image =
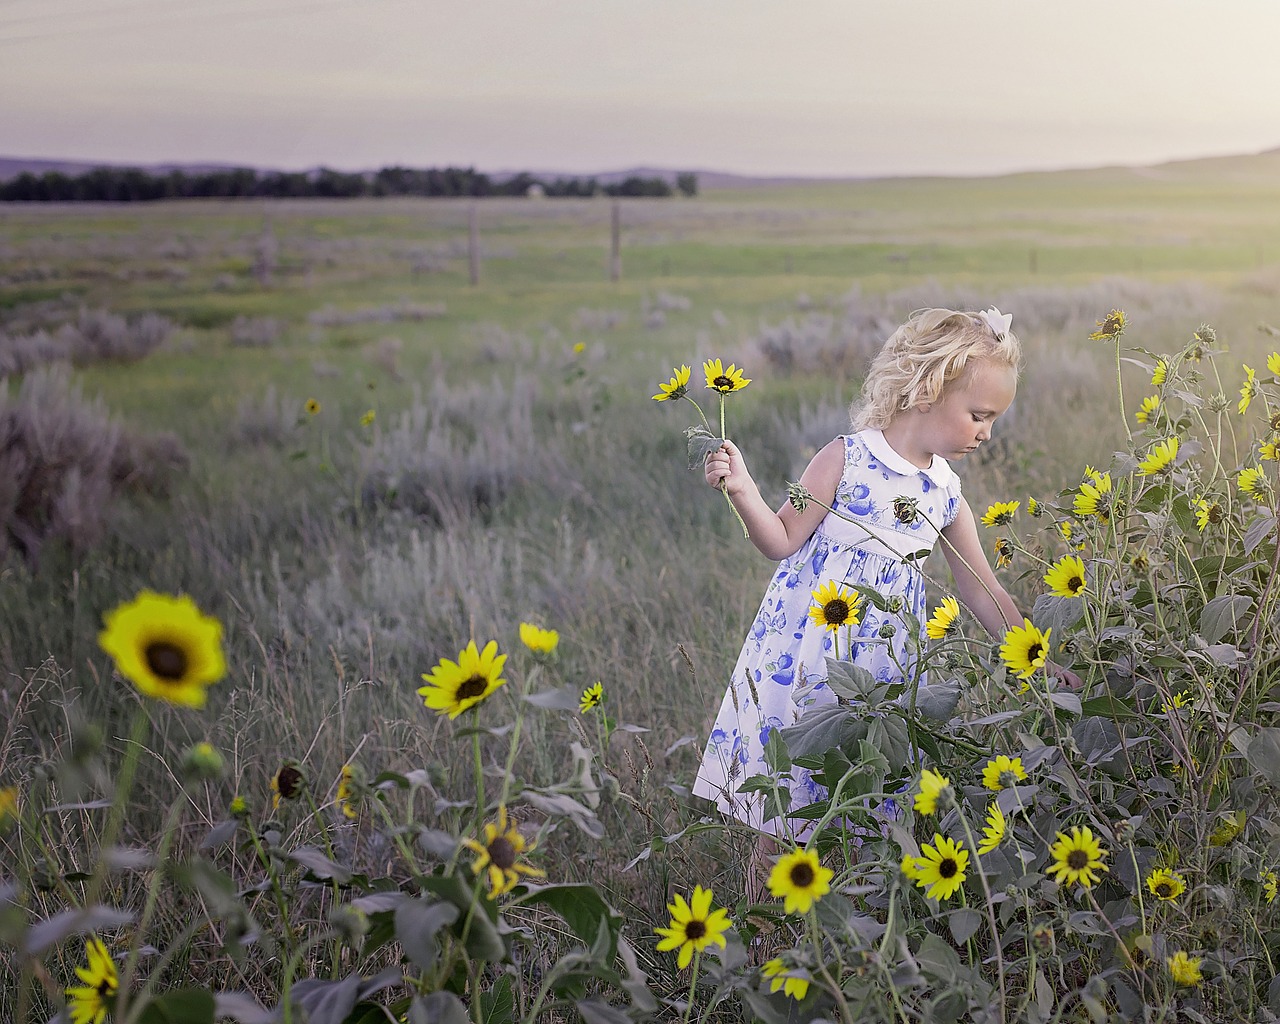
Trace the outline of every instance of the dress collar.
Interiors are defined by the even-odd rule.
[[[879,429],[870,428],[859,432],[869,451],[883,464],[895,472],[905,476],[925,475],[936,487],[948,487],[958,478],[946,460],[934,453],[931,464],[927,469],[920,469],[894,450]]]

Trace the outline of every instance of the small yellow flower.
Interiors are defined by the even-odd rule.
[[[1176,435],[1162,441],[1153,446],[1146,457],[1139,464],[1139,470],[1142,475],[1155,475],[1167,469],[1174,462],[1179,450],[1179,439]]]
[[[1125,332],[1127,319],[1125,313],[1118,309],[1114,309],[1103,319],[1096,322],[1096,330],[1089,335],[1089,340],[1116,340]]]
[[[372,425],[376,419],[376,410],[372,409],[368,409],[360,418],[360,424],[365,427]]]
[[[986,526],[1006,525],[1013,521],[1020,506],[1020,500],[1010,502],[998,502],[991,504],[981,518],[981,522]]]
[[[96,937],[90,937],[86,943],[87,967],[75,967],[75,973],[85,985],[67,987],[65,991],[71,1018],[73,1024],[102,1024],[109,1011],[113,1010],[119,982],[115,964],[102,941]]]
[[[977,851],[980,855],[988,854],[996,849],[1006,836],[1007,820],[997,802],[993,800],[990,805],[987,815],[982,839],[979,844]]]
[[[652,400],[659,401],[675,400],[684,397],[687,392],[691,373],[691,368],[685,364],[673,371],[673,375],[668,383],[659,383],[659,393],[652,396]]]
[[[917,875],[914,881],[918,887],[925,889],[929,899],[948,900],[963,884],[970,855],[962,844],[935,832],[934,845],[922,844],[922,855],[917,860]]]
[[[1253,398],[1257,395],[1258,388],[1255,371],[1247,365],[1243,366],[1247,376],[1240,389],[1240,399],[1238,403],[1238,413],[1243,414],[1247,411]]]
[[[1248,467],[1240,471],[1237,477],[1237,487],[1241,492],[1255,496],[1260,496],[1265,493],[1267,482],[1265,474],[1259,467]]]
[[[1033,497],[1029,497],[1027,503],[1027,510],[1029,515],[1038,518],[1045,514],[1045,507]]]
[[[950,780],[944,776],[929,769],[925,769],[922,773],[919,784],[920,792],[915,796],[913,806],[916,811],[923,814],[937,814],[940,798],[945,805],[952,792]]]
[[[1027,680],[1039,669],[1045,665],[1049,651],[1049,640],[1052,629],[1041,632],[1030,620],[1024,618],[1024,626],[1014,627],[1007,632],[1000,650],[1001,656],[1009,670],[1019,679]]]
[[[1097,516],[1105,521],[1110,517],[1112,482],[1109,472],[1101,474],[1091,471],[1088,479],[1082,483],[1074,498],[1073,509],[1076,514],[1082,516]]]
[[[1164,868],[1160,868],[1150,872],[1145,881],[1148,890],[1161,901],[1173,901],[1186,890],[1185,880],[1181,874]]]
[[[1218,501],[1197,496],[1194,503],[1198,529],[1202,532],[1209,526],[1221,523],[1225,517],[1225,513]]]
[[[457,663],[444,658],[428,673],[423,673],[422,678],[427,684],[416,691],[424,698],[425,706],[453,719],[463,712],[483,701],[506,681],[501,674],[507,656],[497,654],[497,643],[490,640],[481,652],[473,639],[460,653]]]
[[[1002,537],[998,537],[994,543],[993,548],[996,559],[996,569],[1002,569],[1007,567],[1012,563],[1013,547],[1008,538]]]
[[[1275,871],[1268,871],[1263,878],[1264,896],[1268,904],[1273,903],[1277,896],[1277,892],[1280,887],[1280,882]]]
[[[660,951],[678,950],[678,968],[683,969],[689,966],[695,952],[700,952],[712,944],[727,948],[725,933],[732,924],[724,907],[711,911],[713,892],[697,884],[688,903],[681,894],[674,895],[674,902],[668,905],[671,921],[668,927],[655,928],[655,933],[662,937],[656,948]]]
[[[829,581],[811,593],[811,597],[814,603],[809,612],[812,622],[833,632],[844,626],[851,626],[859,623],[861,615],[861,595],[833,580]]]
[[[1098,872],[1109,870],[1102,862],[1108,854],[1088,827],[1072,826],[1071,835],[1059,831],[1049,851],[1053,862],[1045,871],[1063,886],[1078,883],[1087,889],[1101,881]]]
[[[241,795],[237,794],[232,799],[229,806],[228,813],[234,818],[241,819],[247,817],[249,813],[249,808],[246,799]]]
[[[784,913],[806,914],[819,899],[830,891],[830,881],[835,874],[832,870],[821,865],[816,850],[797,849],[780,857],[768,877],[767,884],[771,894],[784,900]]]
[[[1057,596],[1071,598],[1080,596],[1085,590],[1085,570],[1083,562],[1078,556],[1068,555],[1053,564],[1043,578],[1045,584],[1049,586],[1051,593]]]
[[[605,698],[602,683],[598,681],[591,686],[583,690],[580,699],[579,707],[580,713],[585,713],[598,707],[602,704]]]
[[[905,877],[914,882],[919,876],[919,858],[909,855],[904,855],[900,865],[900,869]]]
[[[1204,979],[1201,971],[1202,957],[1189,957],[1185,951],[1179,950],[1166,959],[1170,974],[1174,982],[1179,986],[1188,987],[1198,986]]]
[[[1259,454],[1260,458],[1266,461],[1280,461],[1280,444],[1275,440],[1269,440],[1261,444],[1259,448]]]
[[[222,626],[217,619],[204,615],[189,596],[173,597],[144,589],[134,601],[116,607],[104,617],[104,628],[99,635],[99,644],[114,660],[117,670],[144,694],[173,704],[199,708],[205,705],[207,688],[222,678],[227,669],[222,649]]]
[[[357,791],[360,781],[360,775],[357,768],[349,763],[342,766],[335,801],[346,818],[355,819],[358,815],[357,805],[358,801]]]
[[[304,407],[307,414],[311,416],[315,416],[320,412],[322,407],[320,402],[314,398],[309,398],[306,402]]]
[[[572,349],[573,353],[575,356],[583,354],[586,350],[586,343],[581,341],[575,343]]]
[[[803,1000],[807,994],[810,983],[807,973],[800,969],[788,968],[779,957],[765,962],[761,967],[762,978],[770,980],[769,990],[771,994],[782,990],[784,995],[798,1001]]]
[[[471,865],[475,874],[487,873],[489,885],[488,898],[493,900],[510,891],[520,882],[521,876],[545,877],[544,871],[520,862],[520,855],[534,851],[537,843],[527,842],[515,824],[509,821],[505,805],[499,805],[496,822],[485,822],[483,843],[466,837],[462,844],[478,855]]]
[[[1219,823],[1209,835],[1209,842],[1211,846],[1219,847],[1228,845],[1240,836],[1244,832],[1247,820],[1246,812],[1239,810],[1221,815]]]
[[[1163,358],[1159,358],[1156,363],[1152,373],[1151,384],[1157,387],[1163,386],[1167,378],[1168,366],[1167,360]]]
[[[959,607],[957,599],[953,597],[945,597],[926,624],[926,632],[929,639],[939,640],[958,630],[958,623]]]
[[[522,642],[529,650],[536,654],[549,655],[556,650],[559,640],[559,634],[554,630],[544,629],[532,623],[522,622],[519,627],[519,635]]]
[[[719,358],[705,361],[703,366],[706,382],[706,388],[716,391],[721,394],[727,394],[741,390],[751,383],[751,379],[744,377],[741,372],[732,364],[725,370]]]
[[[993,792],[998,792],[1006,788],[1011,788],[1028,777],[1020,757],[1011,758],[1001,753],[987,762],[983,772],[983,786]]]
[[[1181,692],[1176,694],[1173,694],[1169,702],[1161,704],[1161,711],[1167,714],[1186,707],[1190,704],[1190,699],[1185,693]]]
[[[1139,409],[1135,414],[1136,421],[1141,424],[1146,424],[1154,421],[1160,406],[1160,400],[1158,395],[1154,395],[1144,398]]]

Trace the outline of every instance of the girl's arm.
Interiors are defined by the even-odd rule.
[[[832,506],[844,466],[844,439],[836,438],[815,455],[801,477],[800,482],[817,501],[809,504],[805,512],[799,513],[787,501],[775,512],[764,500],[749,472],[739,449],[729,440],[707,456],[705,474],[707,483],[718,489],[723,480],[728,495],[742,517],[752,541],[761,553],[773,560],[779,560],[795,553],[814,532],[827,512],[819,503]]]
[[[958,597],[994,638],[1002,638],[1011,627],[1023,625],[1023,615],[995,577],[980,543],[975,517],[967,501],[961,498],[958,514],[952,523],[940,532],[947,542],[943,548],[956,585]]]

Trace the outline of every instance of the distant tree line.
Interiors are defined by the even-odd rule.
[[[697,195],[697,174],[683,173],[677,176],[674,189],[663,177],[632,176],[614,184],[602,184],[595,178],[557,178],[549,181],[524,172],[500,179],[468,168],[424,168],[386,167],[372,173],[347,173],[323,168],[312,172],[261,172],[245,168],[192,172],[177,170],[154,175],[138,168],[99,167],[77,176],[51,171],[38,175],[27,172],[0,184],[0,201],[69,202],[139,202],[187,198],[284,198],[307,197],[343,198],[389,196],[464,197],[544,195],[550,197],[588,197],[600,195],[634,197],[666,197],[678,192],[686,196]]]

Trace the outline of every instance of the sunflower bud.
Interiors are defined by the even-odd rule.
[[[1031,936],[1033,948],[1042,955],[1049,955],[1054,951],[1055,943],[1054,929],[1046,924],[1037,924],[1032,930]]]
[[[789,503],[796,512],[801,513],[805,512],[812,495],[804,486],[798,483],[789,483],[787,487],[787,494]]]
[[[1220,391],[1208,397],[1208,407],[1210,411],[1215,414],[1225,412],[1230,406],[1230,402],[1224,393]]]
[[[894,595],[888,598],[887,603],[888,609],[891,613],[896,614],[900,613],[905,608],[905,600],[899,595]]]
[[[182,768],[185,778],[192,783],[196,783],[220,778],[224,769],[224,761],[219,751],[207,742],[200,742],[187,749],[183,756]]]
[[[1136,834],[1136,828],[1133,818],[1125,818],[1113,822],[1112,829],[1115,838],[1118,843],[1125,844],[1131,843]]]
[[[894,497],[892,505],[895,518],[898,522],[904,525],[911,525],[916,521],[918,514],[918,499],[905,496]]]
[[[893,623],[883,623],[878,630],[878,636],[883,639],[890,639],[896,635],[897,629]]]
[[[247,818],[250,812],[246,799],[240,795],[236,795],[232,800],[229,807],[229,813],[234,818],[242,820]]]
[[[329,914],[329,925],[340,933],[349,944],[355,945],[370,931],[370,922],[367,914],[362,910],[349,904],[345,904],[335,907]]]

